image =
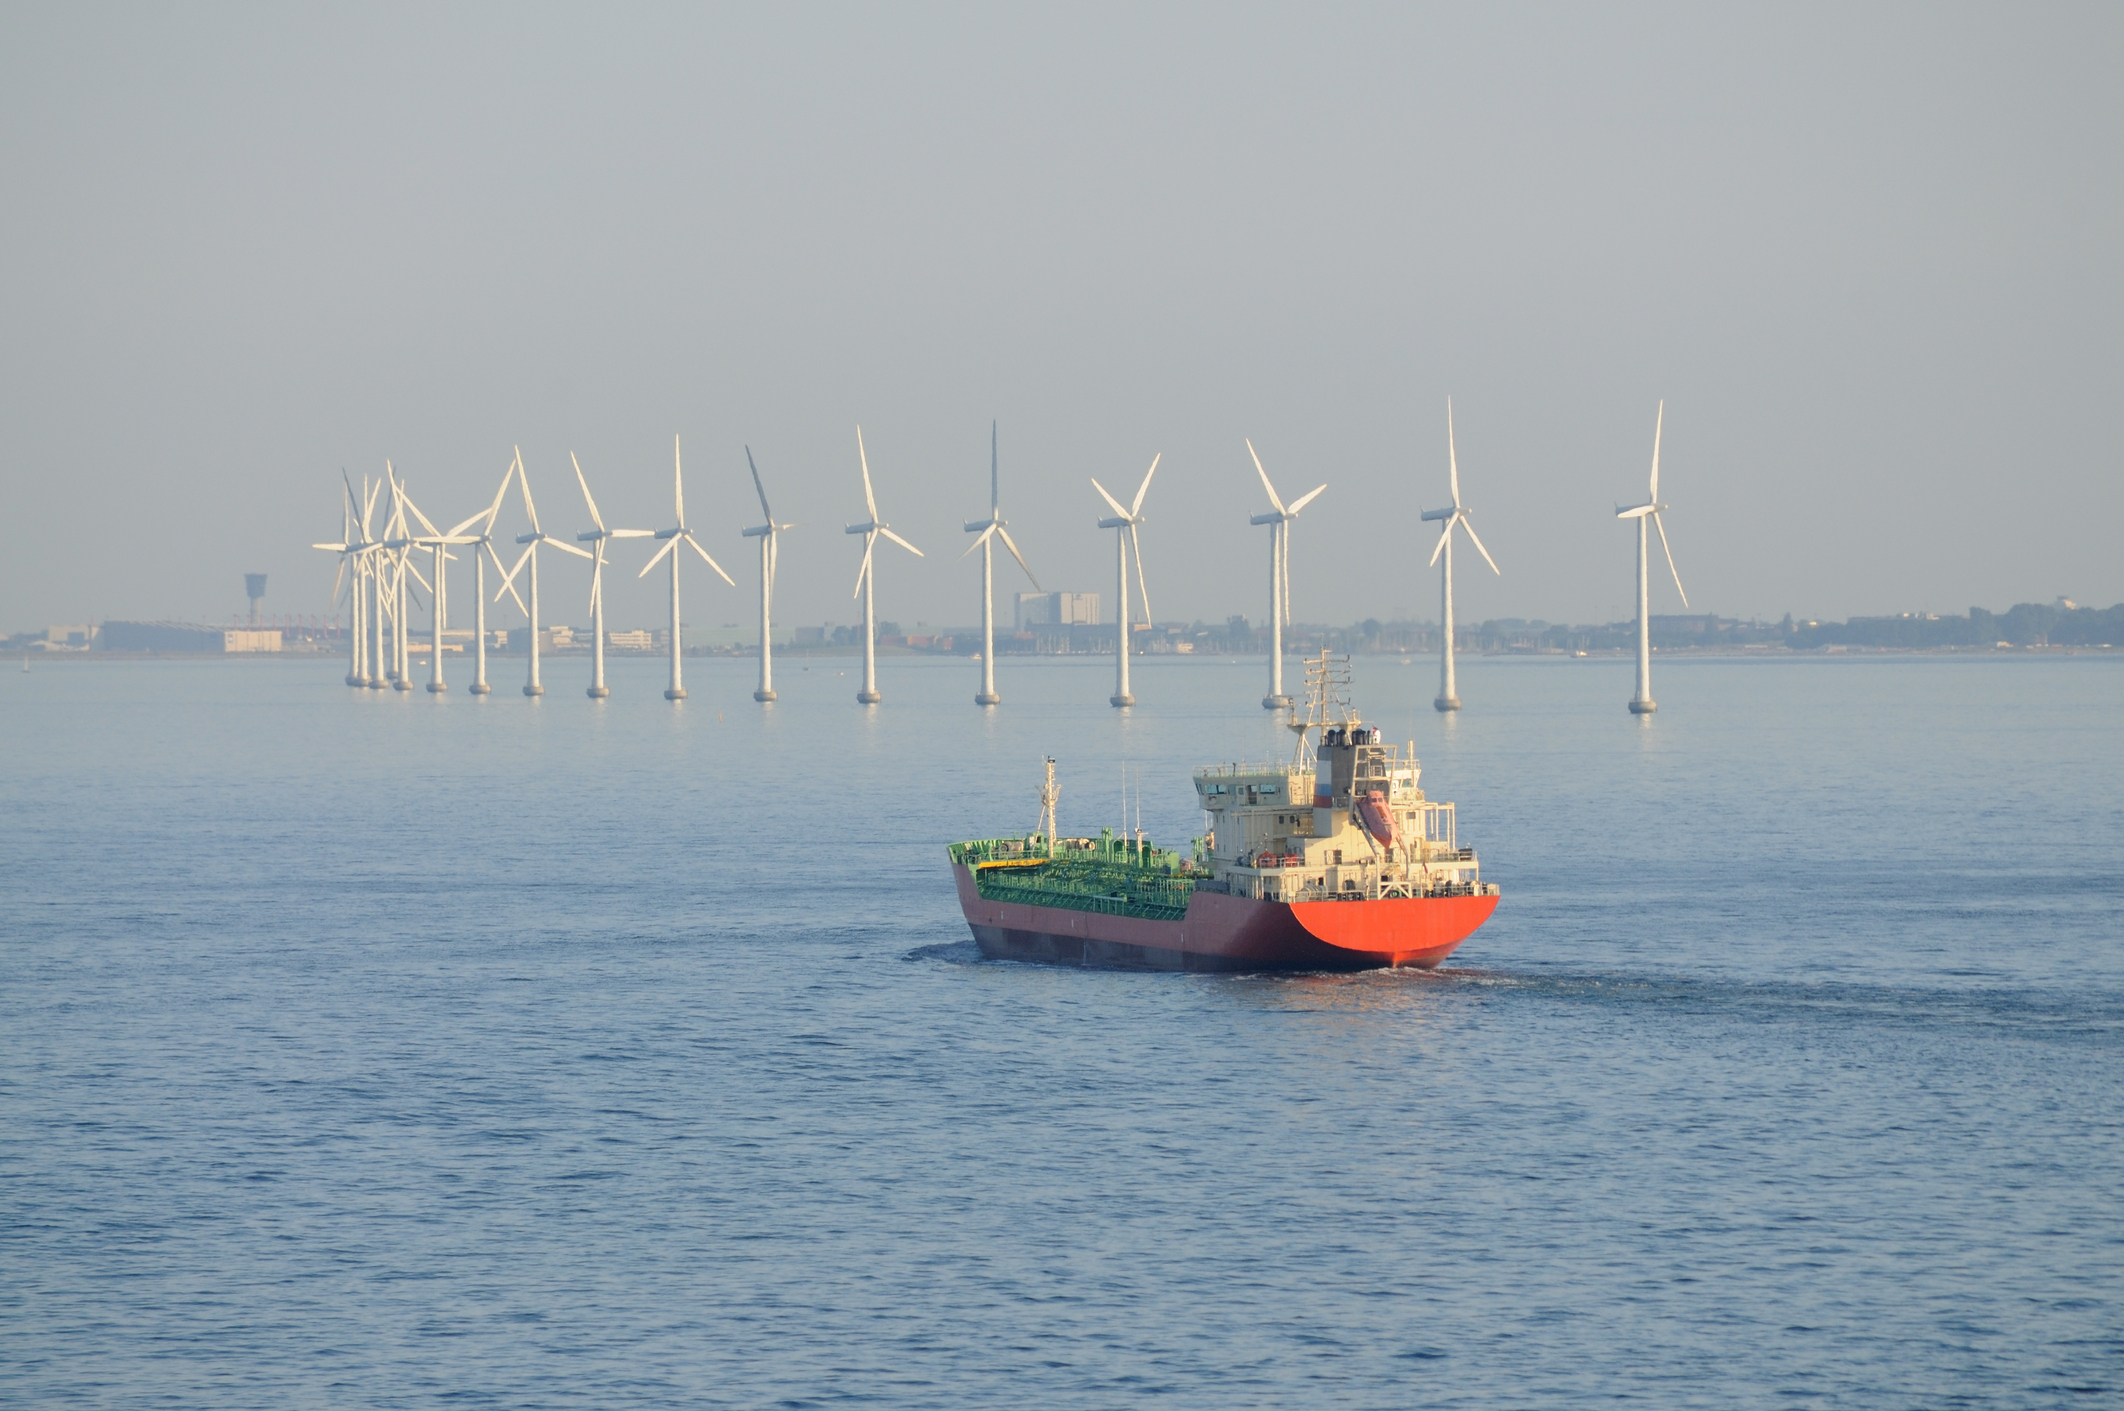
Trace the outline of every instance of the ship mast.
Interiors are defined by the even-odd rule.
[[[1051,756],[1045,759],[1045,783],[1040,795],[1047,857],[1052,859],[1054,854],[1056,827],[1056,806],[1060,792],[1055,782],[1055,759]]]
[[[1318,657],[1305,661],[1307,704],[1302,720],[1294,713],[1287,726],[1297,734],[1292,760],[1292,769],[1301,769],[1311,762],[1307,757],[1313,743],[1309,732],[1316,728],[1324,730],[1329,724],[1352,725],[1359,722],[1350,711],[1350,659],[1346,654],[1335,658],[1324,647]]]

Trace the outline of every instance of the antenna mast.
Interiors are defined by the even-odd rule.
[[[1055,759],[1051,756],[1045,759],[1046,772],[1045,783],[1040,795],[1046,843],[1046,854],[1051,860],[1054,855],[1056,827],[1056,806],[1059,794],[1055,781]]]
[[[1297,734],[1292,763],[1294,769],[1304,767],[1310,743],[1310,730],[1334,724],[1351,725],[1359,722],[1349,708],[1351,675],[1349,656],[1334,657],[1323,647],[1318,657],[1306,661],[1307,705],[1302,719],[1294,712],[1287,726]]]

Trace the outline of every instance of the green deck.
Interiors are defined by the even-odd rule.
[[[1045,845],[1036,839],[994,839],[951,844],[948,851],[953,862],[972,867],[978,894],[987,900],[1063,908],[1157,920],[1180,920],[1185,914],[1190,896],[1201,876],[1183,873],[1190,864],[1178,853],[1109,837],[1091,841],[1090,848],[1060,846],[1052,859],[1045,858]],[[985,862],[1021,862],[1035,859],[1038,865],[980,868]]]

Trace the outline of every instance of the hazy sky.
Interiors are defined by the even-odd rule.
[[[243,606],[241,572],[270,573],[269,611],[326,611],[341,466],[358,477],[392,458],[431,517],[455,521],[486,502],[519,444],[548,528],[588,527],[567,457],[579,455],[610,524],[666,524],[673,433],[685,437],[689,519],[741,587],[690,575],[687,620],[715,626],[757,613],[746,442],[787,520],[778,601],[784,621],[850,621],[861,509],[854,427],[863,424],[883,514],[929,558],[884,548],[879,612],[904,624],[975,621],[979,574],[959,525],[985,511],[989,420],[1001,420],[1004,508],[1045,587],[1112,591],[1112,552],[1089,476],[1125,495],[1160,451],[1143,543],[1159,618],[1265,613],[1266,546],[1246,435],[1288,496],[1329,483],[1294,533],[1294,611],[1306,621],[1437,613],[1421,509],[1445,497],[1445,396],[1454,396],[1465,500],[1504,577],[1462,555],[1461,614],[1614,619],[1629,609],[1634,540],[1611,512],[1644,492],[1656,403],[1667,399],[1662,498],[1691,603],[1727,615],[1954,611],[2064,594],[2104,605],[2123,599],[2124,7],[1906,7],[1180,7],[746,8],[8,7],[0,17],[3,630],[91,617],[225,616]],[[632,579],[647,550],[622,545],[611,626],[660,623],[662,587]],[[544,576],[551,618],[583,621],[587,575],[573,559]]]

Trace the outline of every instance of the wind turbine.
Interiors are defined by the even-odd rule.
[[[565,541],[544,533],[539,525],[528,484],[528,476],[521,466],[520,447],[517,451],[517,481],[532,530],[530,534],[517,536],[516,542],[528,546],[504,579],[504,589],[513,591],[513,579],[528,561],[530,567],[527,617],[529,629],[529,656],[527,680],[522,692],[534,697],[544,694],[544,689],[539,677],[540,654],[539,639],[537,550],[542,543],[549,543],[558,550],[589,559],[593,555]]]
[[[372,538],[368,525],[378,496],[382,489],[382,481],[372,482],[364,475],[364,505],[361,522],[363,539],[367,544],[363,574],[364,612],[367,626],[365,652],[368,689],[381,689],[388,685],[382,670],[384,601],[383,590],[383,550],[380,543]]]
[[[592,699],[602,699],[610,695],[604,679],[604,657],[606,640],[604,606],[602,598],[602,575],[605,541],[615,538],[650,537],[653,531],[636,529],[607,529],[587,488],[587,481],[572,451],[570,455],[595,528],[577,535],[577,541],[593,543],[593,570],[589,608],[592,618],[592,679],[586,694]]]
[[[393,556],[391,566],[393,577],[391,592],[393,625],[391,683],[399,691],[410,690],[408,626],[408,599],[410,592],[406,580],[409,570],[414,578],[427,586],[410,562],[410,554],[416,543],[406,519],[405,483],[397,479],[393,468],[388,460],[386,468],[393,496],[393,511],[382,547]]]
[[[492,692],[485,675],[487,633],[485,616],[484,569],[486,561],[491,558],[500,572],[507,575],[493,546],[492,529],[512,477],[520,472],[520,456],[507,468],[494,500],[484,515],[476,513],[452,529],[452,536],[463,535],[476,521],[481,521],[479,533],[452,542],[465,542],[475,545],[475,680],[469,689],[476,696]],[[514,588],[505,583],[505,591],[516,597]],[[517,596],[519,608],[523,607],[522,598]]]
[[[1289,527],[1300,511],[1327,487],[1321,484],[1286,508],[1266,474],[1259,457],[1248,438],[1247,446],[1273,507],[1272,513],[1251,516],[1250,524],[1271,526],[1270,599],[1270,690],[1261,703],[1265,709],[1289,707],[1292,699],[1283,691],[1283,631],[1289,622],[1288,547]]]
[[[678,545],[682,542],[688,544],[733,588],[734,582],[696,541],[685,525],[679,438],[674,436],[674,491],[676,528],[655,532],[654,537],[668,541],[638,574],[638,578],[645,576],[666,554],[670,555],[670,683],[664,694],[667,700],[676,701],[685,698],[681,675],[681,625]]]
[[[1029,566],[1007,532],[1007,522],[1000,515],[999,504],[996,424],[992,422],[991,473],[991,514],[986,520],[964,523],[965,532],[978,532],[979,536],[962,557],[968,556],[977,548],[983,551],[983,588],[982,615],[984,638],[982,690],[975,698],[977,704],[988,707],[1001,701],[994,685],[993,538],[1000,537],[1038,591],[1040,587]]]
[[[351,572],[349,591],[351,610],[351,656],[353,664],[348,684],[358,688],[381,688],[386,684],[378,666],[382,651],[381,623],[382,605],[378,559],[383,550],[368,526],[382,482],[373,487],[365,474],[358,522],[350,512],[347,516],[349,527],[344,543],[345,561]],[[342,476],[349,501],[357,498],[343,469]]]
[[[1637,520],[1637,571],[1638,641],[1636,688],[1628,709],[1635,715],[1655,713],[1657,706],[1650,692],[1649,592],[1647,519],[1657,528],[1670,569],[1685,607],[1689,604],[1678,576],[1659,513],[1668,506],[1659,503],[1659,453],[1663,421],[1663,399],[1659,405],[1655,428],[1655,443],[1650,474],[1648,500],[1644,504],[1616,510],[1617,518]]]
[[[1138,527],[1145,521],[1140,512],[1149,484],[1162,456],[1161,452],[1154,458],[1130,506],[1127,510],[1093,477],[1092,485],[1115,513],[1114,517],[1100,519],[1097,527],[1116,529],[1117,578],[1117,685],[1109,704],[1117,708],[1132,706],[1135,702],[1130,690],[1129,669],[1131,615],[1129,609],[1126,572],[1129,553],[1133,548],[1139,586],[1142,594],[1146,626],[1150,625],[1150,613],[1140,554]]]
[[[1443,528],[1430,562],[1439,565],[1442,557],[1441,577],[1442,663],[1439,695],[1434,701],[1434,708],[1443,713],[1461,708],[1455,680],[1452,535],[1455,526],[1465,530],[1470,540],[1497,574],[1502,574],[1476,534],[1459,494],[1451,401],[1449,396],[1448,409],[1450,507],[1425,511],[1419,517],[1424,521],[1443,521]]]
[[[859,703],[876,704],[882,699],[875,678],[874,545],[879,535],[887,538],[920,557],[924,556],[918,548],[896,534],[879,518],[867,466],[867,457],[858,425],[859,457],[869,518],[867,522],[845,526],[844,533],[865,535],[865,550],[855,591],[863,597],[865,617],[865,682],[857,697]]]
[[[354,493],[343,469],[343,515],[342,540],[337,543],[315,543],[311,547],[335,552],[340,556],[331,600],[336,606],[342,582],[349,587],[350,617],[350,659],[345,684],[351,687],[367,687],[367,672],[364,660],[365,628],[363,617],[365,586],[362,563],[368,550],[365,525],[360,539],[355,536]]]
[[[756,701],[764,703],[777,699],[772,685],[771,662],[771,602],[776,568],[778,532],[796,525],[774,521],[748,444],[746,452],[757,494],[762,506],[764,524],[741,530],[741,537],[757,537],[761,539],[761,631],[760,684],[753,695]]]
[[[449,546],[475,542],[459,533],[444,534],[437,530],[407,494],[404,498],[405,506],[428,532],[413,540],[414,545],[430,549],[434,583],[431,588],[433,609],[431,616],[431,678],[426,688],[429,693],[440,694],[448,689],[443,677],[443,637],[447,624],[446,563],[455,557],[448,552]]]

